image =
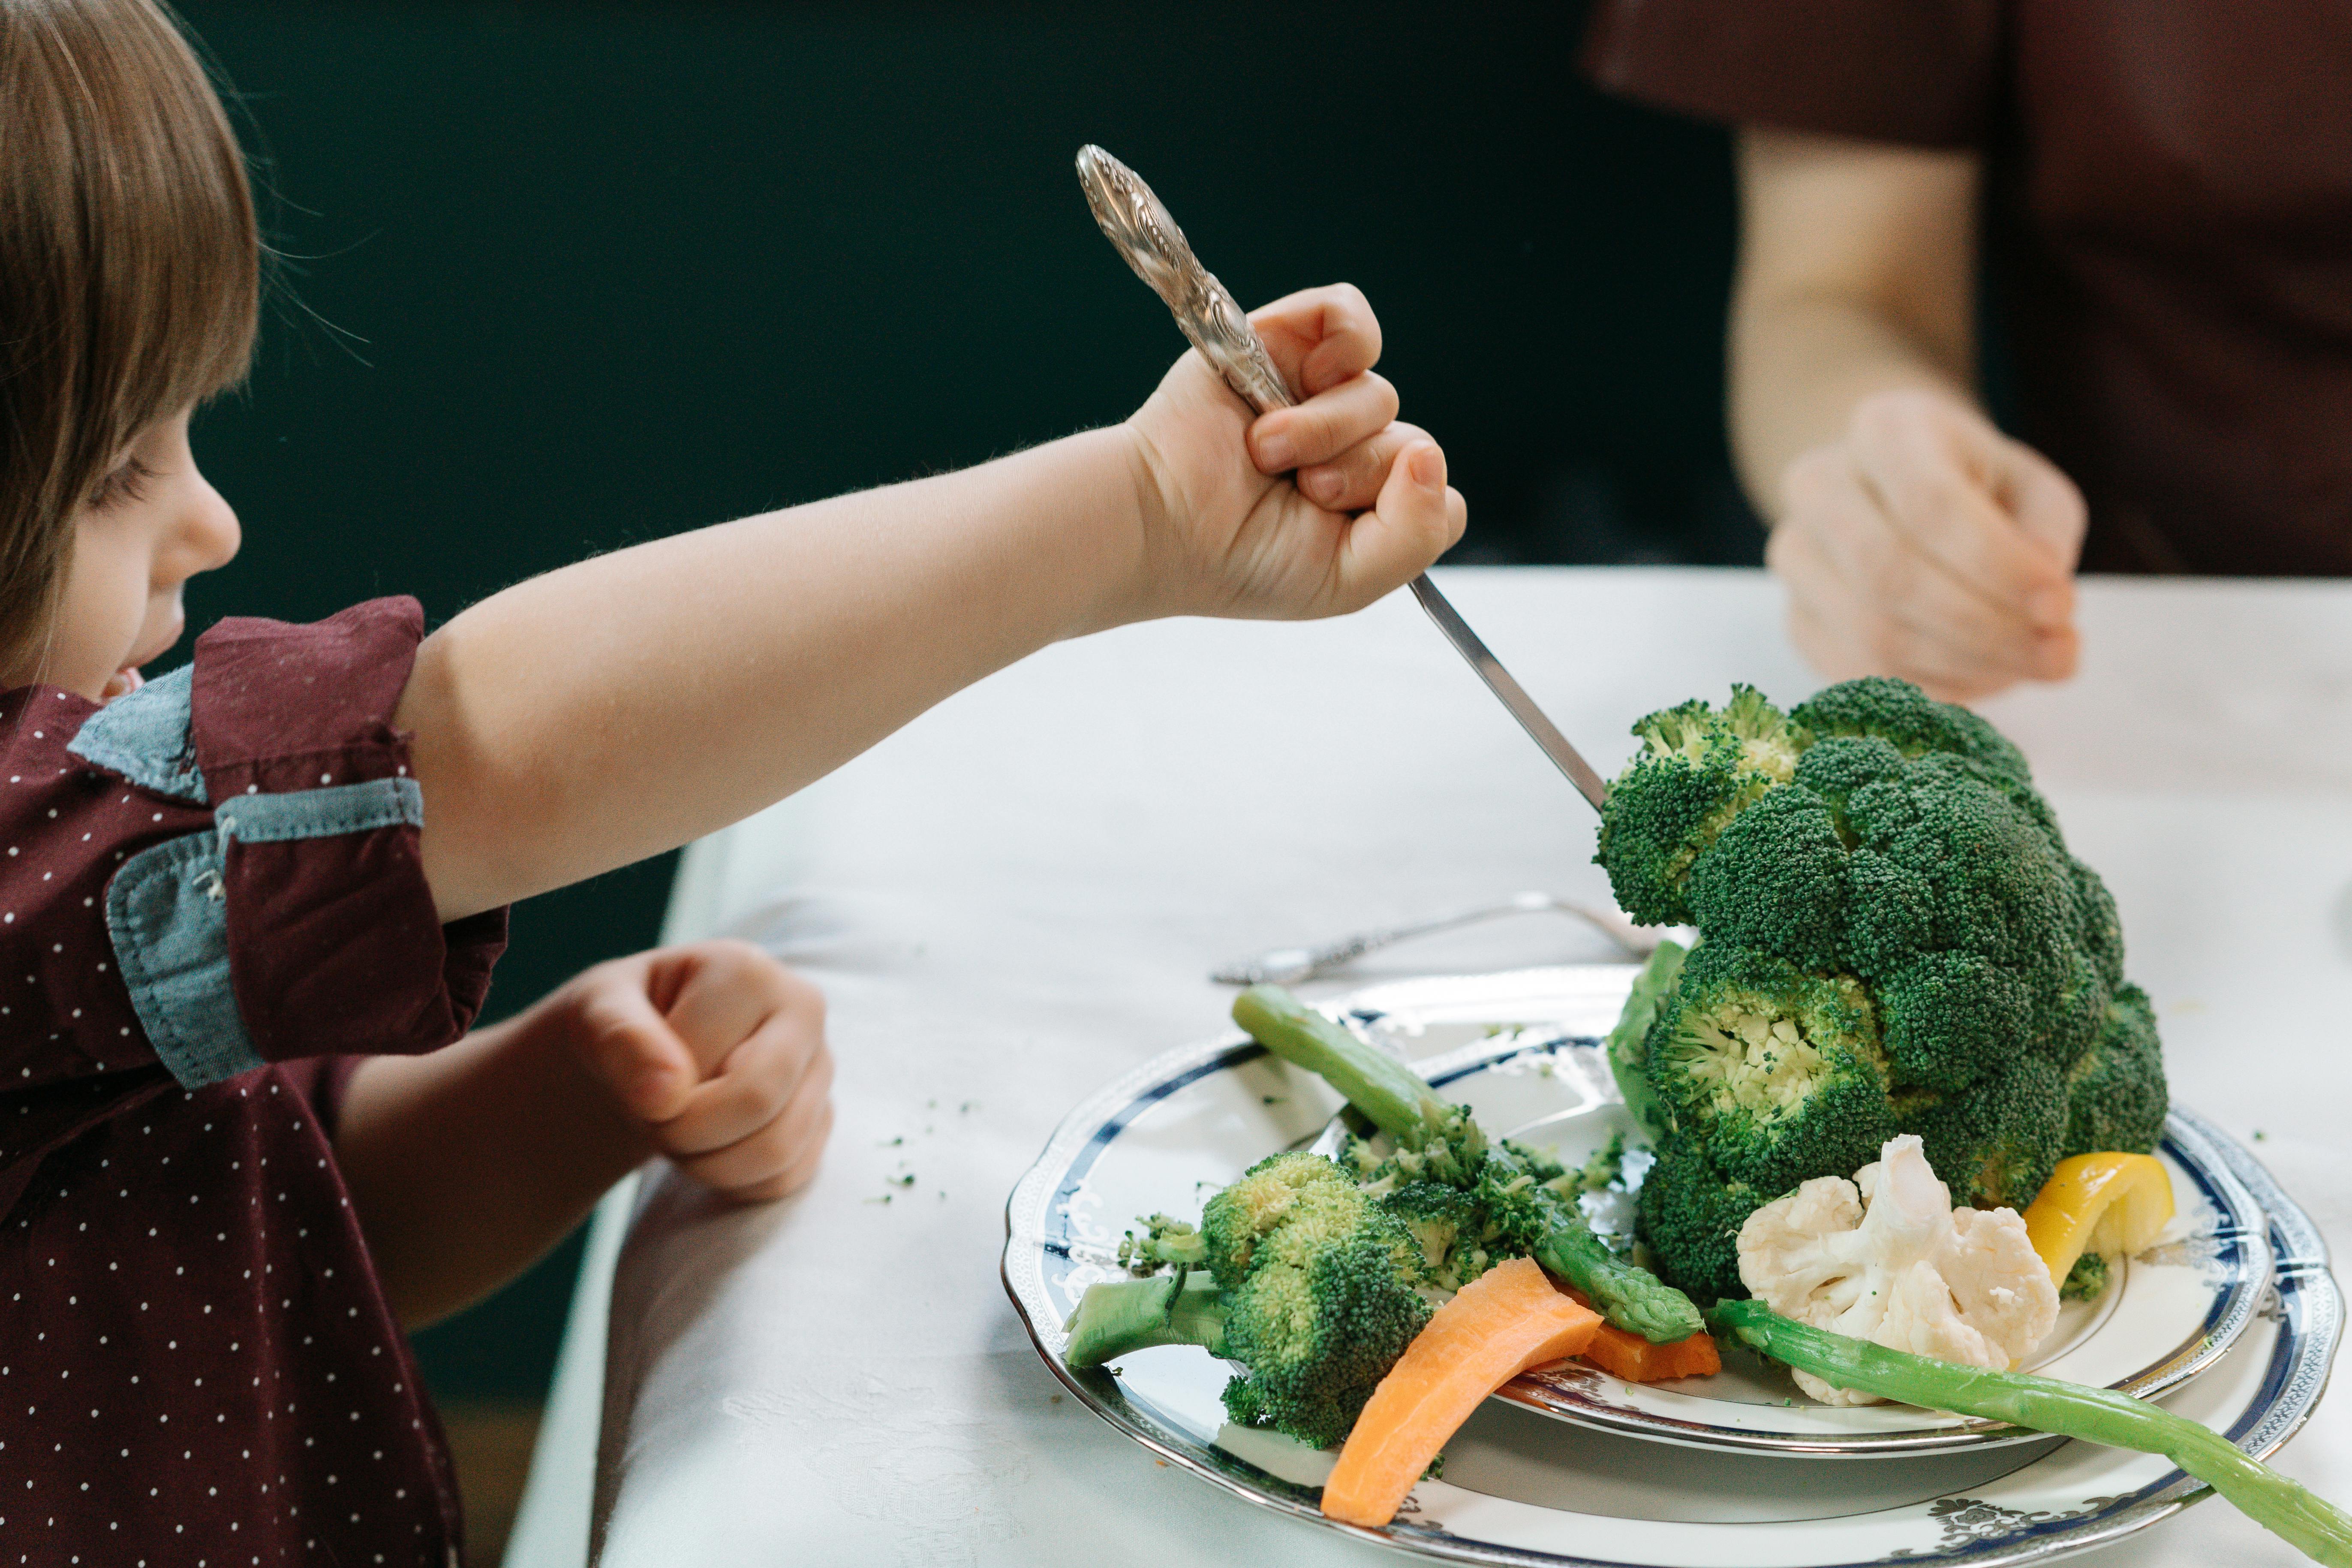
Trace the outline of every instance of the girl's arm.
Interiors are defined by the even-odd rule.
[[[1942,697],[1974,698],[2023,679],[2059,679],[2072,672],[2077,651],[2071,583],[2085,515],[2074,485],[2036,452],[2000,435],[1975,404],[1974,317],[1979,161],[1973,153],[1911,149],[1801,133],[1747,130],[1738,144],[1743,227],[1728,343],[1733,445],[1749,497],[1774,525],[1767,558],[1790,588],[1792,636],[1802,653],[1832,679],[1874,673],[1911,678]]]
[[[1305,404],[1255,419],[1196,354],[1181,360],[1143,408],[1122,426],[1082,434],[968,470],[744,520],[606,555],[518,585],[467,611],[425,642],[395,721],[414,732],[413,764],[427,802],[421,852],[439,910],[448,920],[530,895],[676,846],[751,813],[830,771],[945,697],[1055,640],[1172,614],[1299,618],[1353,611],[1412,578],[1461,534],[1465,507],[1445,484],[1443,454],[1416,429],[1393,423],[1395,393],[1374,374],[1379,330],[1360,295],[1344,286],[1290,297],[1253,317]]]
[[[521,1016],[425,1057],[373,1057],[360,1063],[338,1108],[336,1156],[387,1298],[405,1326],[415,1329],[465,1307],[519,1273],[564,1237],[618,1178],[657,1152],[714,1191],[740,1199],[776,1198],[813,1177],[831,1123],[832,1060],[824,1039],[824,999],[814,987],[747,943],[714,942],[636,954],[588,970]]]

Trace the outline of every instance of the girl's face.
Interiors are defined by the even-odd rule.
[[[181,589],[188,578],[227,563],[240,545],[236,515],[196,469],[188,437],[189,410],[151,426],[134,439],[95,494],[78,510],[70,561],[54,623],[47,638],[0,676],[7,688],[39,681],[100,701],[138,685],[137,668],[163,655],[178,639],[184,625]]]

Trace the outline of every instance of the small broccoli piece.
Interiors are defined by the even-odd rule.
[[[1811,1176],[1850,1173],[1869,1162],[1895,1130],[1888,1098],[1888,1076],[1873,1006],[1860,985],[1847,978],[1810,975],[1776,957],[1708,942],[1686,962],[1678,989],[1654,1026],[1646,1051],[1651,1085],[1681,1133],[1727,1177],[1772,1194]]]
[[[1234,1018],[1271,1052],[1318,1073],[1348,1098],[1353,1109],[1398,1141],[1399,1150],[1370,1172],[1374,1190],[1391,1192],[1414,1181],[1432,1181],[1470,1192],[1483,1215],[1491,1256],[1529,1255],[1586,1292],[1609,1321],[1659,1343],[1680,1340],[1698,1331],[1698,1313],[1691,1302],[1648,1273],[1614,1254],[1593,1233],[1579,1210],[1543,1184],[1565,1173],[1549,1157],[1505,1144],[1490,1144],[1465,1108],[1445,1106],[1422,1079],[1278,987],[1261,985],[1245,990],[1234,1005]],[[1349,1146],[1349,1170],[1360,1174],[1369,1152]],[[1219,1227],[1206,1217],[1213,1268],[1218,1257]],[[1498,1237],[1515,1237],[1515,1251],[1507,1251]]]
[[[1089,1287],[1070,1323],[1067,1359],[1074,1367],[1096,1366],[1134,1350],[1171,1343],[1197,1344],[1248,1368],[1224,1390],[1226,1410],[1237,1423],[1273,1427],[1321,1447],[1343,1439],[1373,1389],[1427,1321],[1431,1309],[1416,1290],[1423,1267],[1421,1249],[1404,1226],[1358,1190],[1342,1169],[1318,1155],[1286,1152],[1261,1162],[1206,1205],[1201,1232],[1207,1241],[1213,1289],[1203,1290],[1180,1268],[1174,1275]]]
[[[2059,1159],[2064,1135],[2066,1098],[2058,1070],[2042,1057],[2021,1053],[1997,1072],[1952,1095],[1924,1089],[1897,1089],[1894,1098],[1897,1131],[1919,1134],[1931,1169],[1948,1185],[1954,1201],[1980,1208],[2009,1207],[2022,1212],[2048,1180]]]
[[[1604,806],[1597,861],[1608,870],[1617,901],[1635,921],[1657,925],[1690,920],[1683,884],[1694,859],[1748,806],[1789,778],[1809,738],[1751,687],[1737,686],[1721,713],[1697,700],[1641,719],[1632,731],[1643,744],[1611,788]]]
[[[2152,1006],[2144,990],[2127,984],[2114,995],[2100,1038],[2071,1068],[2065,1078],[2066,1120],[2060,1157],[2105,1151],[2151,1152],[2161,1137],[2169,1100]]]
[[[1656,1160],[1643,1179],[1639,1194],[1639,1226],[1660,1276],[1695,1299],[1708,1300],[1748,1294],[1738,1272],[1738,1235],[1749,1214],[1778,1194],[1729,1179],[1714,1168],[1694,1141],[1678,1135],[1658,1147]]]
[[[1457,1188],[1433,1182],[1414,1182],[1377,1199],[1380,1206],[1402,1225],[1421,1249],[1421,1282],[1443,1290],[1456,1290],[1483,1273],[1495,1260],[1485,1248],[1486,1219],[1469,1194]]]
[[[1324,1156],[1288,1151],[1260,1161],[1234,1183],[1212,1195],[1204,1205],[1202,1226],[1208,1268],[1218,1284],[1228,1291],[1239,1288],[1256,1266],[1256,1250],[1265,1238],[1285,1226],[1303,1225],[1317,1234],[1352,1227],[1367,1200],[1344,1171]]]
[[[2107,1258],[2100,1253],[2086,1252],[2078,1258],[2060,1289],[2062,1300],[2095,1300],[2104,1294],[2109,1281],[2110,1268]]]
[[[1685,887],[1687,906],[1709,942],[1768,951],[1808,969],[1836,967],[1845,916],[1848,852],[1827,801],[1801,784],[1770,790],[1744,809],[1690,862]]]
[[[1139,1237],[1134,1230],[1126,1233],[1118,1250],[1118,1261],[1139,1274],[1150,1274],[1171,1263],[1192,1268],[1207,1262],[1206,1238],[1196,1226],[1160,1213],[1139,1219],[1146,1228]]]
[[[1662,1004],[1675,991],[1688,950],[1672,940],[1662,940],[1636,976],[1618,1022],[1607,1039],[1607,1054],[1612,1071],[1628,1110],[1654,1143],[1665,1138],[1672,1122],[1657,1100],[1646,1076],[1646,1039]]]

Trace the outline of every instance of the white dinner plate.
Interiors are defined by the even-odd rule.
[[[1484,1408],[1447,1447],[1444,1481],[1423,1483],[1394,1524],[1368,1537],[1432,1555],[1486,1563],[1846,1564],[1958,1557],[1982,1563],[2035,1561],[2126,1534],[2177,1509],[2194,1485],[2162,1460],[1890,1406],[1832,1409],[1805,1402],[1781,1372],[1735,1355],[1714,1389],[1631,1388],[1595,1372],[1524,1380]],[[1199,1350],[1176,1346],[1136,1353],[1108,1374],[1066,1367],[1060,1325],[1088,1282],[1119,1277],[1115,1245],[1140,1212],[1187,1211],[1266,1152],[1313,1143],[1339,1103],[1327,1087],[1234,1034],[1160,1057],[1090,1097],[1067,1118],[1008,1202],[1004,1281],[1042,1354],[1072,1391],[1116,1426],[1172,1461],[1252,1501],[1311,1519],[1329,1455],[1224,1424],[1218,1394],[1231,1369]],[[2185,1220],[2097,1303],[2062,1323],[2042,1369],[2067,1376],[2137,1360],[2122,1381],[2173,1387],[2166,1402],[2265,1455],[2298,1428],[2319,1395],[2341,1330],[2342,1302],[2315,1229],[2245,1152],[2192,1116],[2176,1112],[2165,1146]],[[1612,1020],[1632,970],[1598,966],[1386,985],[1347,1002],[1373,1035],[1412,1038],[1408,1054],[1494,1127],[1579,1157],[1622,1115],[1590,1040]],[[1790,1487],[1790,1452],[1875,1454],[1870,1464],[1807,1465],[1803,1486]],[[2267,1210],[2268,1236],[2229,1232]],[[2123,1348],[2151,1345],[2185,1324],[2157,1357]],[[1574,1431],[1544,1415],[1619,1429]]]

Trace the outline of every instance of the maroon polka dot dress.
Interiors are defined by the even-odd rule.
[[[0,695],[0,1563],[199,1568],[293,1563],[451,1565],[462,1555],[458,1504],[437,1426],[373,1268],[331,1149],[335,1102],[357,1055],[431,1050],[457,1037],[479,1006],[505,933],[504,911],[439,925],[417,859],[422,803],[391,718],[423,629],[414,601],[386,599],[310,626],[230,620],[200,637],[193,665],[102,708],[51,688]]]

